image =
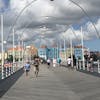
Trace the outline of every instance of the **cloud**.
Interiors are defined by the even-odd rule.
[[[27,7],[26,7],[29,3],[33,1],[34,0],[10,0],[8,4],[10,9],[4,14],[4,37],[6,40],[9,34],[10,36],[9,40],[12,41],[12,31],[13,30],[9,31],[14,25],[16,37],[16,41],[18,40],[18,36],[20,33],[21,39],[22,39],[27,42],[32,40],[33,38],[33,42],[37,44],[40,40],[40,36],[44,35],[45,41],[43,39],[40,41],[44,41],[43,43],[49,43],[55,42],[52,40],[63,39],[63,36],[67,41],[70,37],[71,38],[75,41],[80,40],[81,36],[80,27],[83,26],[83,28],[84,40],[88,40],[93,38],[97,35],[95,30],[89,18],[87,17],[89,16],[93,21],[99,33],[100,29],[100,18],[99,20],[100,12],[100,0],[77,0],[72,0],[81,6],[88,15],[85,14],[80,7],[68,0],[55,0],[52,2],[49,0],[37,0]],[[45,30],[41,30],[45,25],[46,29]],[[73,33],[71,28],[70,26],[74,27],[73,28],[74,33]],[[0,1],[0,7],[1,7],[3,3]],[[42,35],[40,34],[44,32],[44,34],[42,34]],[[26,9],[23,10],[23,7],[24,8]],[[23,11],[21,14],[22,9]],[[93,19],[94,17],[96,20]],[[7,2],[8,1],[4,2],[7,3]],[[21,35],[22,34],[24,35]],[[50,42],[51,41],[53,42]]]
[[[0,10],[4,5],[4,4],[2,0],[0,0]]]

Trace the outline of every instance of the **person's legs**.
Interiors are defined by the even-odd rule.
[[[39,72],[39,68],[38,65],[34,67],[35,77],[37,77]]]
[[[28,76],[28,70],[26,70],[26,76]]]
[[[50,67],[50,63],[48,63],[48,69]]]
[[[39,70],[39,66],[37,66],[36,71],[36,78],[38,76]]]
[[[36,65],[34,68],[34,73],[36,78]]]
[[[72,69],[71,68],[70,64],[68,64],[68,70]]]

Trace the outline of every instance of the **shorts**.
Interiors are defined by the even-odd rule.
[[[50,63],[46,63],[49,65],[50,65]]]
[[[39,67],[34,67],[34,71],[39,71]]]
[[[29,72],[31,70],[26,70],[26,72]]]

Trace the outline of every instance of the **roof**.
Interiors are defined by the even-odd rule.
[[[45,45],[41,45],[40,49],[41,48],[47,48],[47,46]]]
[[[18,51],[19,50],[23,50],[23,47],[15,47],[14,50]],[[10,48],[7,50],[12,51],[13,51],[13,48]]]
[[[82,48],[82,47],[82,45],[76,45],[78,46],[74,46],[74,48]],[[83,47],[83,48],[87,48],[85,47]]]

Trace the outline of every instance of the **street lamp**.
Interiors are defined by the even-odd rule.
[[[64,56],[66,62],[66,42],[64,37]]]
[[[83,31],[81,26],[81,38],[82,50],[82,56],[83,64],[82,62],[83,66],[83,70],[85,70],[85,65],[84,52],[84,48],[83,35]]]
[[[70,36],[70,44],[71,56],[71,60],[72,60],[71,64],[72,68],[74,67],[73,64],[73,47],[72,42],[72,38]]]
[[[15,36],[14,38],[15,31],[13,27],[13,62],[12,73],[14,73],[15,69],[14,70],[15,64],[14,65],[15,62],[15,47],[14,40]]]
[[[4,55],[3,54],[4,52],[3,47],[4,49],[3,40],[3,14],[1,14],[1,45],[2,57],[2,64],[1,62],[2,70],[2,79],[4,79],[4,65],[3,67],[4,61]]]

